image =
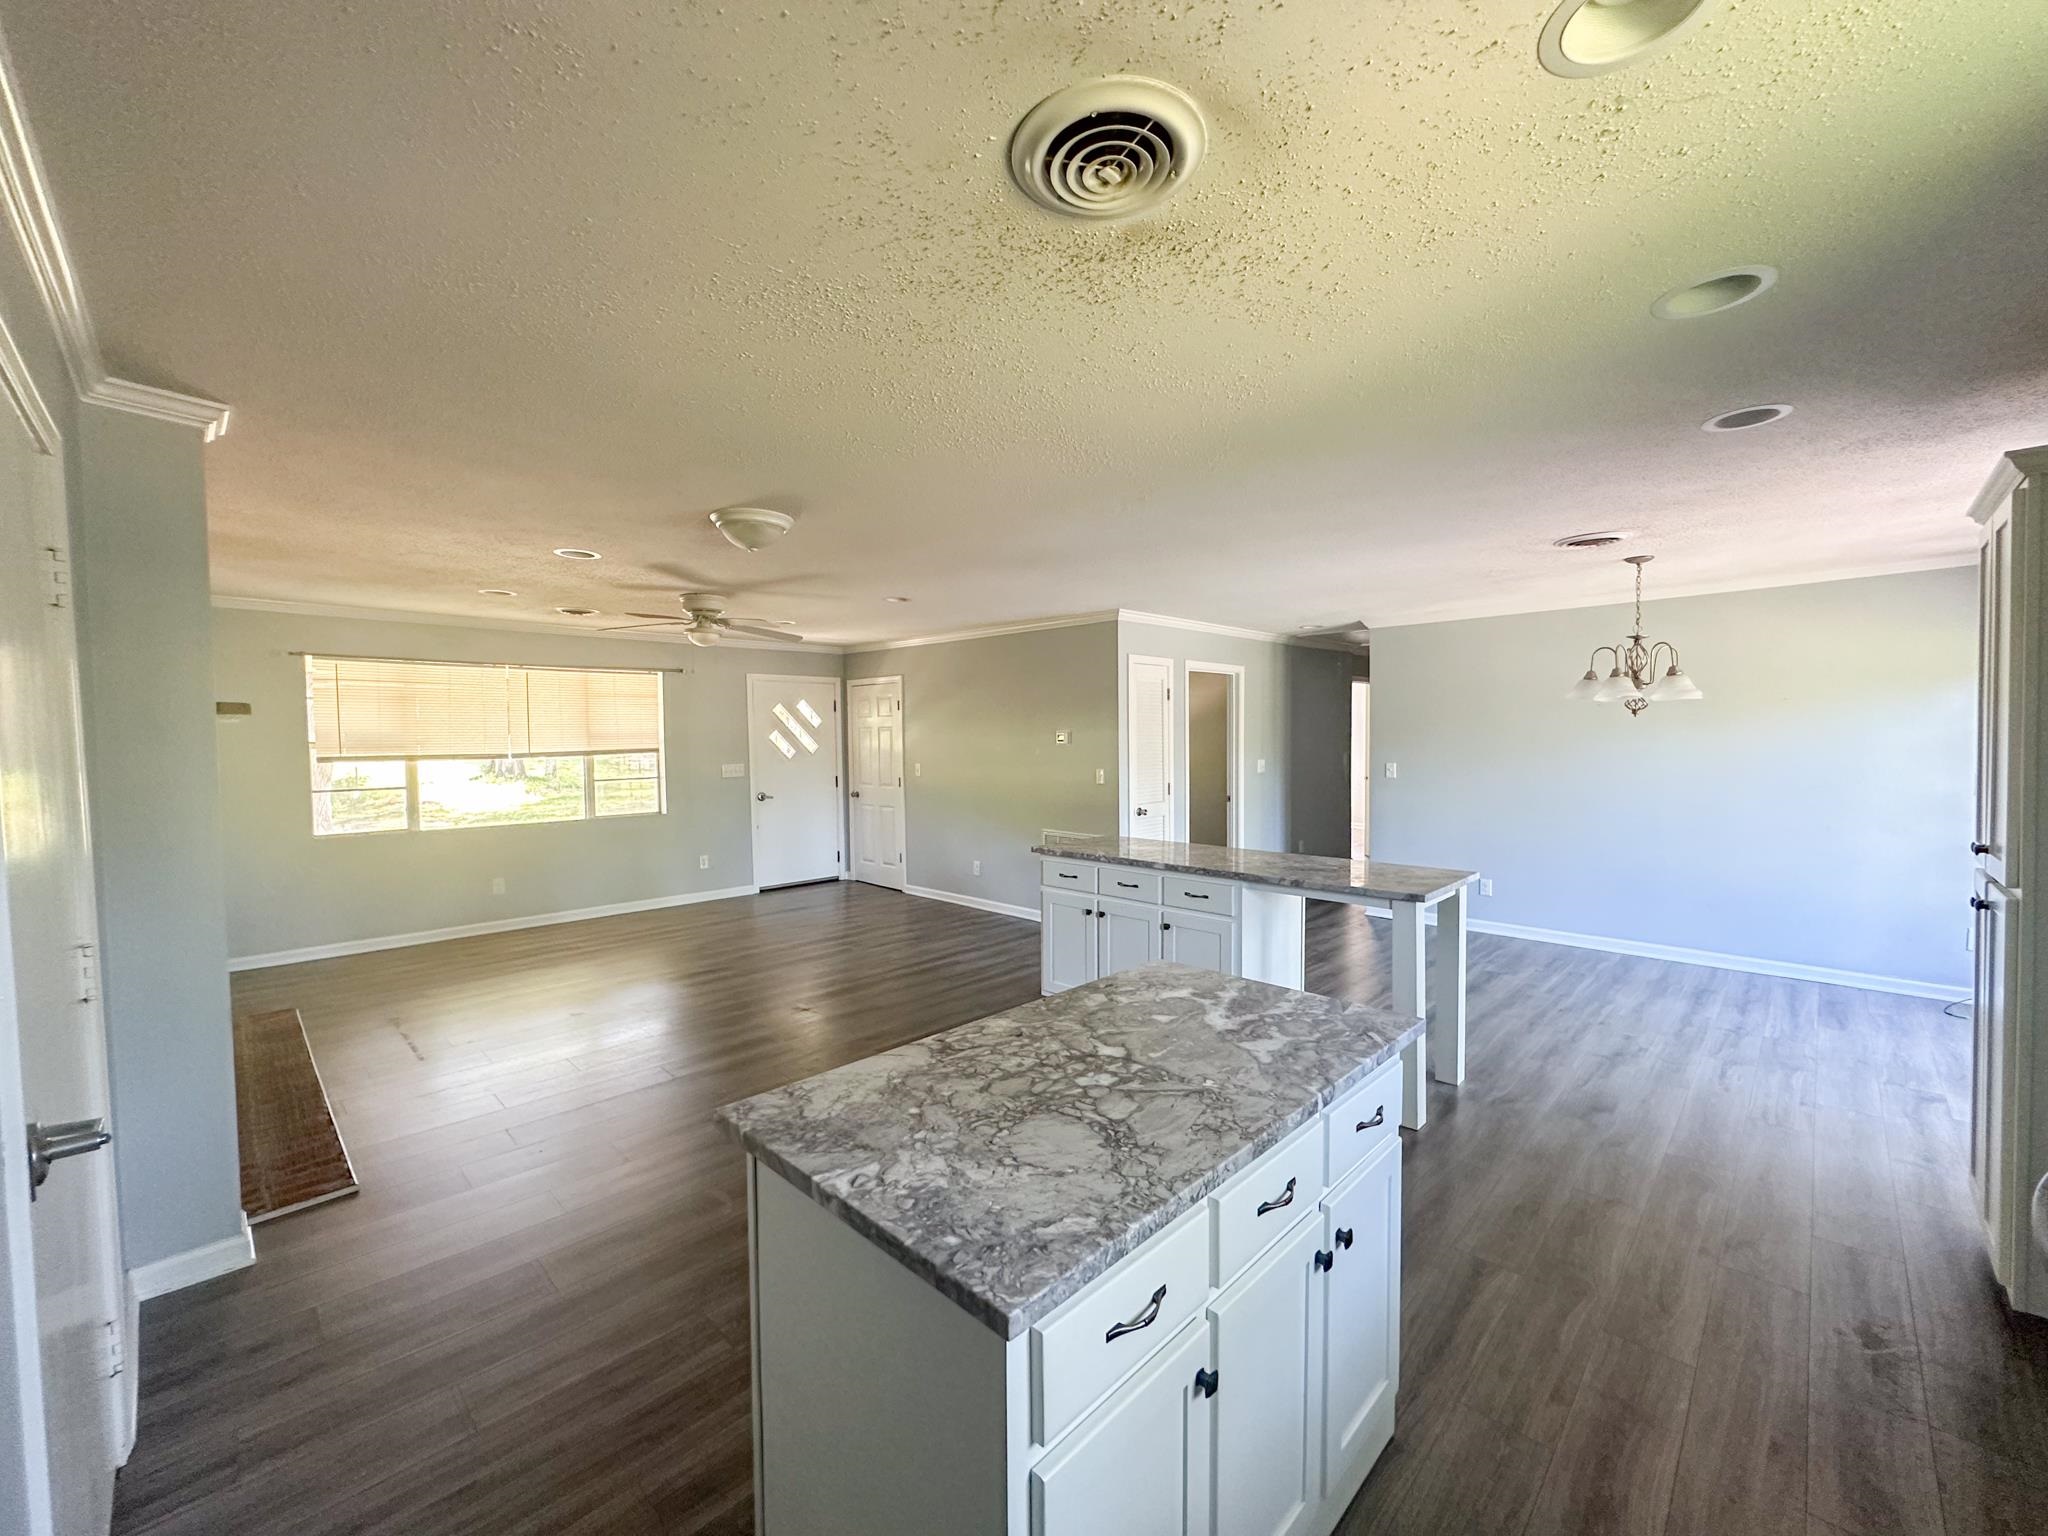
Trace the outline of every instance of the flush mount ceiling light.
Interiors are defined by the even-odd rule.
[[[1611,547],[1634,536],[1635,530],[1620,529],[1577,534],[1553,540],[1553,547],[1568,549],[1599,549]]]
[[[602,558],[599,553],[591,550],[571,547],[555,548],[552,553],[558,557],[571,560],[592,561]]]
[[[1657,318],[1671,320],[1699,318],[1724,312],[1766,292],[1775,284],[1778,274],[1774,268],[1762,264],[1728,269],[1665,293],[1652,304],[1650,313]]]
[[[1772,404],[1735,409],[1716,416],[1702,424],[1702,430],[1710,432],[1732,432],[1746,430],[1774,423],[1781,420],[1792,413],[1793,407],[1785,404]]]
[[[1206,126],[1194,100],[1170,84],[1135,76],[1115,76],[1062,89],[1040,102],[1019,122],[1010,144],[1010,167],[1017,186],[1038,205],[1068,218],[1097,221],[1122,219],[1146,212],[1165,202],[1194,171],[1206,150]]]
[[[1633,718],[1648,708],[1652,702],[1698,700],[1704,694],[1680,668],[1677,647],[1665,641],[1647,642],[1642,615],[1643,567],[1655,557],[1646,554],[1623,557],[1635,570],[1635,614],[1633,630],[1620,644],[1595,648],[1587,672],[1567,694],[1566,699],[1600,703],[1620,701]],[[1598,657],[1609,652],[1614,658],[1611,672],[1602,680],[1597,671]],[[1668,664],[1661,677],[1658,673],[1659,657],[1668,652]]]
[[[723,536],[736,547],[749,552],[757,551],[778,540],[792,528],[795,520],[791,515],[770,509],[753,507],[731,507],[717,510],[709,514],[709,519]]]
[[[595,616],[600,611],[584,607],[557,607],[554,611],[559,615],[577,618]]]
[[[1564,0],[1545,25],[1538,39],[1539,62],[1550,72],[1569,79],[1596,75],[1659,52],[1705,19],[1721,0]]]
[[[491,588],[478,589],[479,595],[510,598],[519,595],[514,591],[509,589]]]

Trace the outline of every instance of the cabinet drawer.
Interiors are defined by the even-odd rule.
[[[1033,1439],[1039,1445],[1051,1445],[1095,1400],[1145,1362],[1205,1305],[1210,1265],[1210,1214],[1204,1204],[1150,1240],[1040,1322],[1032,1329]]]
[[[1212,1281],[1218,1289],[1227,1287],[1258,1255],[1295,1226],[1301,1216],[1314,1210],[1322,1195],[1325,1154],[1320,1123],[1312,1120],[1266,1153],[1209,1197],[1214,1229]]]
[[[1042,863],[1042,883],[1045,887],[1093,892],[1097,889],[1097,865],[1083,861],[1044,859]]]
[[[1326,1182],[1333,1186],[1389,1140],[1396,1137],[1401,1104],[1400,1061],[1397,1057],[1325,1111]]]
[[[1163,880],[1163,900],[1166,905],[1193,911],[1211,912],[1220,915],[1235,915],[1237,887],[1234,883],[1198,879],[1177,875],[1166,875]]]
[[[1153,872],[1110,866],[1099,870],[1099,889],[1104,894],[1144,903],[1157,904],[1161,901],[1161,875]]]

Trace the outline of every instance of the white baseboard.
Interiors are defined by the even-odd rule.
[[[255,1248],[249,1221],[243,1216],[238,1235],[128,1270],[128,1281],[139,1303],[252,1265],[255,1261]]]
[[[1808,965],[1797,963],[1477,919],[1468,917],[1468,931],[1719,969],[1945,1001],[1965,1000],[1971,996],[1970,987]],[[1389,911],[1367,908],[1374,917],[1391,917]]]
[[[1038,909],[1004,903],[985,898],[914,885],[907,885],[903,888],[906,894],[1034,922],[1040,921],[1041,914]]]
[[[757,885],[725,888],[415,932],[231,958],[227,964],[231,973],[432,943],[452,939],[506,932],[759,894]]]

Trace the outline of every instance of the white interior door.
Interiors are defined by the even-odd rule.
[[[903,768],[903,693],[901,677],[856,680],[848,684],[850,817],[855,878],[900,890],[906,885]]]
[[[1131,656],[1127,687],[1127,779],[1130,797],[1127,836],[1172,841],[1174,837],[1172,694],[1174,663],[1162,658]]]
[[[842,871],[839,703],[838,678],[748,675],[754,883],[762,888],[836,878]]]
[[[56,1162],[32,1201],[26,1159],[27,1125],[101,1120],[107,1113],[105,1038],[96,985],[97,928],[82,778],[75,631],[63,572],[70,547],[59,459],[28,437],[12,413],[0,412],[0,734],[0,966],[0,1277],[8,1324],[0,1327],[0,1529],[33,1534],[106,1531],[110,1518],[113,1470],[126,1446],[115,1362],[125,1317],[110,1154],[100,1150]]]

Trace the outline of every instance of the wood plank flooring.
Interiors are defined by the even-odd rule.
[[[256,1268],[145,1306],[140,1444],[118,1487],[116,1530],[125,1536],[239,1533],[599,1533],[731,1536],[751,1530],[743,1195],[739,1159],[709,1123],[715,1105],[1036,996],[1035,926],[871,889],[836,885],[239,975],[237,1007],[301,1009],[364,1193],[263,1226]],[[1401,1430],[1348,1517],[1345,1532],[1979,1533],[2048,1530],[2048,1332],[2000,1308],[1971,1225],[1963,1166],[1968,1032],[1935,1004],[1477,936],[1471,941],[1471,1081],[1433,1094],[1431,1127],[1408,1145]],[[1349,908],[1312,907],[1310,984],[1370,1002],[1387,998],[1385,929]]]

